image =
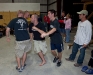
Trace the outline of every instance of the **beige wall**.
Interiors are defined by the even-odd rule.
[[[47,4],[47,0],[14,0],[14,3],[38,3],[43,4]],[[40,6],[40,12],[47,12],[47,6]],[[12,3],[12,0],[0,0],[0,3]],[[50,1],[51,1],[52,0],[50,0]]]
[[[0,11],[16,11],[21,10],[26,11],[24,10],[31,11],[40,11],[40,3],[0,3]]]

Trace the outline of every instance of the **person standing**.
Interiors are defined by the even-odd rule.
[[[71,21],[70,14],[67,14],[65,20],[64,18],[65,28],[66,35],[65,42],[68,43],[70,42],[70,35],[71,25]]]
[[[66,12],[62,11],[61,16],[59,19],[60,27],[61,33],[63,37],[64,41],[65,40],[66,34],[65,29],[65,25],[64,21],[65,13]]]
[[[82,21],[79,21],[77,31],[75,37],[73,46],[71,55],[69,56],[70,57],[65,59],[68,61],[74,61],[75,58],[78,51],[79,50],[80,51],[80,55],[79,56],[76,64],[73,65],[76,67],[82,66],[85,55],[85,51],[87,46],[91,40],[92,34],[92,25],[87,19],[88,11],[87,10],[83,10],[79,12],[76,13],[79,14],[79,19]]]
[[[24,13],[24,17],[27,21],[28,18],[30,18],[30,13],[27,11],[25,11]]]
[[[52,9],[48,11],[48,17],[49,17],[51,21],[50,24],[50,28],[49,32],[45,33],[42,33],[41,38],[42,36],[42,38],[46,36],[50,36],[50,38],[51,42],[50,40],[51,47],[51,51],[55,58],[54,58],[53,62],[55,63],[56,61],[57,63],[58,68],[60,66],[61,66],[62,61],[61,63],[62,56],[63,44],[61,33],[60,30],[60,25],[58,21],[55,17],[55,13],[56,13],[54,9]],[[55,51],[57,48],[57,52]],[[59,62],[57,62],[57,61],[58,61]]]
[[[22,71],[25,67],[25,63],[27,56],[27,52],[29,52],[31,48],[31,43],[28,31],[28,23],[27,22],[23,17],[24,14],[23,11],[19,10],[18,13],[18,17],[13,19],[14,20],[11,20],[7,27],[6,32],[7,41],[10,41],[10,36],[9,38],[10,34],[10,29],[14,29],[14,33],[16,38],[16,42],[15,53],[16,57],[17,65],[16,69],[20,72],[22,72]]]
[[[31,16],[31,24],[29,26],[30,38],[34,40],[34,50],[38,55],[41,59],[42,61],[43,62],[39,65],[42,66],[46,63],[45,57],[44,59],[44,55],[45,55],[47,50],[47,46],[45,40],[45,38],[41,38],[41,34],[46,31],[44,24],[40,22],[38,22],[38,15],[35,14]]]
[[[50,20],[48,16],[46,14],[44,17],[44,21],[47,25],[47,31],[49,31],[50,25]]]

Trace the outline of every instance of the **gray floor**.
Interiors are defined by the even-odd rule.
[[[16,67],[15,55],[14,48],[15,44],[15,40],[14,36],[10,36],[11,38],[11,42],[6,42],[6,37],[0,38],[0,75],[86,75],[85,73],[81,72],[81,68],[83,67],[78,67],[78,68],[73,66],[74,63],[76,63],[76,62],[79,52],[78,53],[76,58],[74,62],[70,62],[66,61],[65,58],[69,56],[71,52],[71,48],[70,50],[67,50],[67,45],[68,44],[64,43],[65,49],[63,52],[62,62],[62,66],[61,67],[57,67],[56,64],[57,63],[52,63],[53,58],[54,58],[51,54],[50,52],[49,39],[47,38],[48,49],[47,53],[45,57],[47,61],[47,63],[43,66],[42,67],[40,66],[39,65],[41,61],[39,57],[38,58],[37,54],[34,53],[33,48],[32,46],[32,50],[33,51],[29,52],[27,60],[27,65],[25,69],[22,73],[18,73],[20,72],[16,71],[15,67]],[[92,48],[93,50],[92,46],[91,48],[86,50],[86,54],[85,58],[84,63],[83,65],[87,65],[87,63],[90,57],[90,52]],[[71,33],[71,36],[74,36],[74,33]],[[70,39],[73,40],[73,37]]]

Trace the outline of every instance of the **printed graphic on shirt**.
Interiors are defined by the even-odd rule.
[[[27,30],[25,29],[24,28],[24,24],[26,24],[26,21],[22,19],[17,19],[19,20],[15,23],[20,24],[20,29],[17,30]]]
[[[54,26],[52,25],[50,25],[50,28],[54,28]]]

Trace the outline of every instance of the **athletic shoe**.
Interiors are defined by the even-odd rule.
[[[57,58],[55,57],[53,61],[54,64],[59,58]]]
[[[82,64],[79,64],[77,63],[73,65],[76,67],[82,66]]]
[[[73,62],[75,60],[70,60],[69,58],[65,58],[65,60]]]
[[[60,67],[62,62],[60,61],[58,61],[57,64],[58,67]]]
[[[22,72],[22,69],[17,67],[16,66],[16,70],[19,72]]]
[[[24,70],[26,65],[25,63],[24,66],[21,67],[22,70]]]

